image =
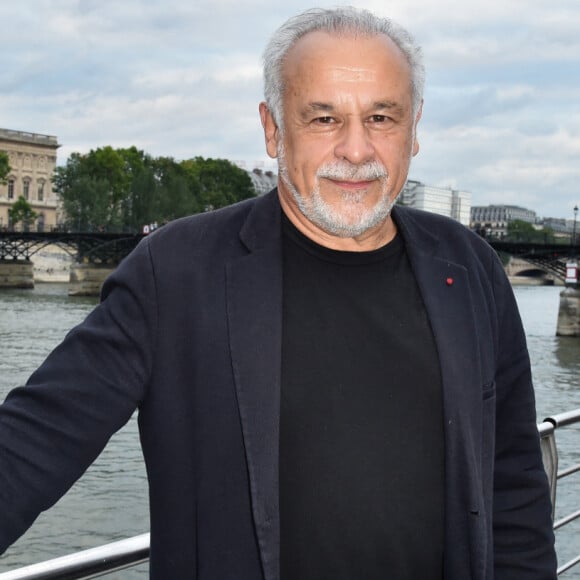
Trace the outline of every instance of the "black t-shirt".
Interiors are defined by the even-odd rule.
[[[444,529],[444,446],[442,400],[439,360],[425,309],[400,236],[380,249],[369,252],[341,252],[322,247],[305,237],[285,218],[284,223],[284,289],[280,456],[281,580],[442,580]]]

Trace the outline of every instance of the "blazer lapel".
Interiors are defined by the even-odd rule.
[[[454,549],[446,552],[445,569],[454,573],[450,577],[471,578],[471,552],[466,544],[457,541],[457,537],[471,537],[472,525],[470,518],[478,517],[483,506],[479,505],[481,496],[480,492],[481,422],[480,417],[482,394],[480,359],[469,272],[465,266],[448,260],[441,251],[438,237],[422,228],[411,216],[401,211],[394,213],[395,220],[404,239],[410,261],[420,289],[431,325],[439,355],[443,388],[446,473],[446,545],[453,545]],[[461,546],[465,546],[465,552],[461,553]]]
[[[247,255],[230,263],[227,268],[227,301],[231,355],[249,475],[253,516],[264,572],[265,580],[277,580],[279,576],[279,488],[278,484],[279,418],[281,371],[282,301],[282,258],[280,224],[280,209],[276,199],[259,199],[240,234],[249,251]]]

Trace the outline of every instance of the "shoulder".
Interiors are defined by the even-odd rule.
[[[245,237],[253,237],[265,238],[275,230],[276,218],[279,208],[276,191],[274,190],[268,194],[247,200],[216,210],[177,219],[163,226],[147,237],[144,242],[152,254],[166,256],[170,252],[177,251],[193,256],[204,254],[217,256],[224,252],[229,253],[239,251],[246,246]]]
[[[413,258],[434,259],[458,266],[468,272],[474,286],[487,289],[491,294],[509,292],[509,282],[498,254],[486,240],[460,223],[450,218],[407,207],[398,207],[393,212],[393,217],[397,225],[409,254]]]
[[[440,252],[458,254],[474,252],[486,256],[495,255],[493,248],[480,236],[466,226],[451,218],[422,210],[397,205],[393,210],[393,217],[404,238],[406,243],[429,248],[437,248]]]
[[[208,236],[216,235],[223,236],[230,232],[235,232],[239,230],[255,203],[257,199],[249,199],[224,208],[175,219],[157,230],[146,238],[147,242],[153,246],[180,243],[186,240],[207,240]]]

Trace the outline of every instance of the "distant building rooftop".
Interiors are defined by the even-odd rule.
[[[38,145],[42,145],[56,148],[60,147],[56,136],[46,135],[0,128],[0,140],[33,144]]]
[[[266,193],[273,189],[277,184],[277,175],[275,172],[267,170],[265,171],[259,168],[256,168],[250,171],[247,171],[252,181],[254,187],[258,195],[261,195]]]

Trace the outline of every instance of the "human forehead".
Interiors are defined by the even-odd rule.
[[[358,35],[351,33],[330,33],[322,31],[313,31],[300,38],[288,52],[284,60],[282,71],[286,86],[305,81],[316,81],[324,74],[328,80],[357,82],[373,81],[382,76],[399,77],[410,86],[411,72],[409,64],[404,54],[388,36],[382,34],[370,36]]]

